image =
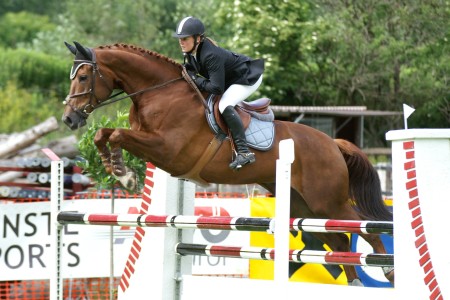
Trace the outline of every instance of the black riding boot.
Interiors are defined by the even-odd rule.
[[[235,145],[237,154],[235,160],[228,166],[232,169],[239,169],[243,166],[255,162],[255,155],[249,149],[247,145],[245,134],[242,121],[238,114],[232,106],[227,106],[223,112],[222,115],[227,125],[231,132],[232,137]]]

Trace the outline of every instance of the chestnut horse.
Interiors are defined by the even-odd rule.
[[[183,66],[171,59],[157,53],[131,45],[117,44],[90,49],[75,42],[75,46],[65,44],[76,57],[71,72],[71,85],[62,119],[67,126],[74,130],[86,124],[86,118],[97,108],[114,101],[113,90],[121,90],[130,98],[132,102],[129,114],[130,129],[118,128],[101,128],[96,134],[94,141],[107,171],[121,178],[131,179],[133,175],[132,171],[125,167],[122,157],[122,148],[176,177],[184,178],[200,184],[210,183],[227,184],[248,184],[257,183],[275,195],[276,161],[279,155],[278,143],[282,140],[291,138],[294,142],[295,156],[291,173],[291,217],[354,220],[392,220],[392,214],[384,204],[378,174],[362,151],[352,143],[342,140],[334,140],[318,130],[297,123],[274,120],[275,136],[273,146],[269,151],[255,150],[256,163],[243,167],[238,173],[228,167],[234,153],[229,138],[219,138],[210,128],[205,117],[205,106],[202,102],[207,95],[202,95],[182,75]],[[334,251],[350,252],[349,239],[345,234],[313,233]],[[386,253],[380,236],[372,234],[360,234],[378,253]],[[354,266],[343,266],[349,283],[353,285],[361,285]],[[383,268],[386,277],[393,283],[393,268]]]

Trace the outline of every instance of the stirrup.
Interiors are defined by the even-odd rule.
[[[232,163],[229,164],[229,167],[234,170],[238,170],[244,166],[245,165],[250,164],[255,162],[256,160],[254,153],[250,152],[246,153],[238,153],[235,159]]]

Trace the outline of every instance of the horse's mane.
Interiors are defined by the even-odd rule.
[[[115,43],[117,44],[108,45],[104,45],[97,47],[100,49],[109,49],[116,48],[127,52],[139,54],[139,55],[146,54],[152,57],[156,57],[157,58],[162,59],[172,64],[181,69],[182,65],[174,60],[168,57],[154,51],[149,50],[138,46],[128,44],[120,43]]]

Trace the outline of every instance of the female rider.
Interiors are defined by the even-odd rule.
[[[238,114],[234,108],[237,104],[243,101],[258,89],[262,81],[264,68],[264,62],[262,59],[254,60],[244,55],[238,54],[222,48],[209,38],[205,37],[205,29],[203,24],[199,19],[189,16],[180,21],[173,36],[179,39],[179,43],[184,56],[184,63],[189,74],[200,90],[218,95],[223,94],[219,104],[219,110],[231,133],[236,149],[236,158],[228,165],[232,169],[237,170],[247,164],[255,163],[255,155],[248,148],[242,122]]]

